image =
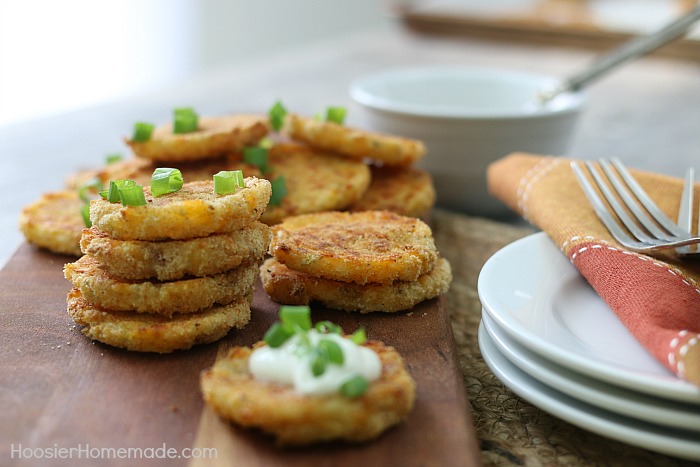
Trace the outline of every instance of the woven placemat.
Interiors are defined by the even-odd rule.
[[[606,438],[576,427],[544,412],[515,395],[495,377],[482,358],[478,346],[477,332],[481,316],[481,307],[477,292],[477,279],[482,266],[491,255],[507,244],[534,232],[531,228],[471,217],[435,209],[430,220],[439,251],[451,262],[454,279],[446,297],[460,359],[468,399],[471,405],[476,430],[480,445],[484,465],[567,466],[687,466],[699,464],[655,453]]]

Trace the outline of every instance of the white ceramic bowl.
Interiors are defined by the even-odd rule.
[[[563,94],[544,106],[536,104],[535,96],[538,91],[556,83],[556,77],[510,70],[467,67],[428,67],[392,70],[360,78],[350,85],[350,95],[359,106],[358,124],[370,130],[419,139],[426,144],[428,152],[418,165],[432,173],[438,196],[437,205],[471,214],[497,217],[507,212],[505,206],[488,195],[486,184],[486,171],[488,164],[510,153],[519,151],[551,155],[565,155],[584,100],[582,93]]]

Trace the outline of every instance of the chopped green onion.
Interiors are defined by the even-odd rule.
[[[328,357],[328,361],[333,364],[342,365],[344,361],[344,357],[343,352],[341,348],[336,342],[329,339],[321,339],[318,344],[318,348]]]
[[[234,192],[238,188],[245,188],[245,181],[241,170],[235,170],[233,171],[221,171],[213,176],[214,186],[214,193],[221,195]]]
[[[91,228],[92,224],[90,217],[90,207],[89,202],[85,202],[82,206],[81,209],[81,213],[84,224],[87,228]]]
[[[338,334],[342,334],[342,328],[338,325],[330,321],[324,320],[326,321],[320,321],[316,323],[315,328],[318,331],[325,334],[331,333]]]
[[[129,184],[119,188],[119,193],[121,200],[123,206],[143,206],[147,204],[143,190],[143,186],[139,185],[133,185]]]
[[[312,374],[316,377],[321,376],[325,371],[328,364],[328,357],[317,350],[313,354],[311,361],[311,370]]]
[[[277,322],[272,325],[264,335],[263,339],[270,347],[274,348],[279,347],[288,339],[295,333],[290,329],[279,322]]]
[[[334,122],[340,125],[343,125],[346,116],[347,110],[343,107],[328,107],[326,114],[326,121]]]
[[[151,184],[151,194],[156,197],[166,194],[179,191],[183,185],[183,177],[180,170],[173,168],[156,168],[152,175]]]
[[[110,154],[106,156],[106,164],[109,165],[120,161],[123,159],[123,155],[119,153],[113,153],[115,154]]]
[[[191,108],[174,108],[173,133],[178,134],[190,133],[198,130],[198,123],[199,115]]]
[[[286,196],[287,192],[285,177],[281,176],[271,181],[272,193],[270,198],[269,205],[275,206],[279,206],[281,203],[283,198]]]
[[[365,330],[363,327],[358,328],[353,334],[349,336],[349,339],[356,344],[360,345],[366,342],[367,338]]]
[[[369,385],[366,379],[358,375],[348,380],[340,386],[340,391],[345,397],[352,398],[356,398],[364,394],[367,390]]]
[[[312,325],[310,315],[310,308],[307,306],[280,306],[279,315],[283,324],[292,328],[298,327],[300,329],[306,331],[311,329]]]
[[[259,146],[257,147],[250,147],[244,148],[243,153],[243,161],[248,164],[256,166],[261,172],[263,174],[267,173],[269,169],[268,162],[268,150],[265,148]]]
[[[258,146],[262,148],[268,149],[268,150],[274,146],[274,141],[268,137],[264,137],[258,142]]]
[[[78,195],[81,200],[87,203],[91,200],[87,195],[88,191],[95,190],[93,191],[98,192],[104,189],[104,187],[100,179],[95,177],[82,183],[78,188]]]
[[[284,107],[280,101],[277,101],[269,111],[268,114],[271,126],[275,131],[279,131],[283,127],[284,121],[287,111]]]
[[[137,122],[134,126],[134,130],[132,138],[132,141],[137,142],[144,142],[150,140],[154,129],[154,125],[149,123],[141,122]]]
[[[135,180],[118,179],[116,180],[111,180],[110,184],[108,189],[100,191],[100,195],[105,199],[110,202],[120,202],[121,198],[119,193],[119,189],[123,186],[135,185]]]

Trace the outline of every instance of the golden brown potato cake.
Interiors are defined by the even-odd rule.
[[[439,257],[430,228],[421,220],[385,211],[365,211],[356,213],[342,212],[328,212],[291,217],[272,228],[273,236],[270,246],[270,253],[289,268],[317,277],[360,284],[373,283],[387,284],[396,281],[412,281],[433,269]]]
[[[390,284],[366,284],[362,285],[320,278],[290,269],[273,258],[269,258],[261,265],[260,270],[263,287],[272,300],[285,305],[308,305],[313,301],[317,301],[330,308],[347,311],[364,313],[375,312],[396,312],[410,309],[419,303],[446,293],[452,280],[451,268],[447,260],[440,258],[435,268],[424,274],[414,281],[397,281]]]
[[[295,140],[302,141],[314,147],[339,153],[359,160],[370,159],[381,162],[385,165],[396,166],[405,166],[415,163],[424,156],[426,149],[421,141],[389,135],[371,132],[349,127],[332,122],[303,117],[293,114],[286,114],[283,131]]]
[[[20,229],[28,242],[40,247],[56,253],[77,256],[82,256],[79,244],[82,230],[85,226],[81,213],[81,209],[84,204],[75,190],[45,193],[36,201],[24,207],[20,215],[19,224]]]
[[[187,240],[176,240],[156,242],[116,240],[95,228],[83,230],[80,243],[83,253],[90,256],[98,262],[103,270],[113,277],[125,280],[133,280],[156,279],[162,281],[172,281],[188,275],[200,277],[222,273],[244,264],[260,263],[264,258],[268,248],[271,236],[270,227],[257,221],[249,226],[234,232]]]
[[[419,217],[424,214],[435,204],[436,194],[431,175],[423,170],[412,167],[380,167],[372,166],[371,171],[372,178],[369,188],[360,199],[348,209],[353,212],[373,210],[385,210],[412,217]]]
[[[88,337],[109,345],[133,351],[164,353],[191,348],[193,345],[213,342],[223,337],[233,328],[242,329],[250,320],[250,297],[246,297],[240,301],[226,305],[212,307],[197,313],[187,314],[178,314],[168,317],[157,315],[103,309],[90,303],[83,298],[79,290],[74,287],[67,296],[67,311],[76,323],[83,326],[82,332]]]
[[[269,131],[268,121],[266,117],[254,115],[233,115],[220,117],[200,117],[198,131],[174,135],[171,122],[155,129],[150,140],[143,142],[136,142],[126,137],[125,141],[137,156],[152,160],[171,163],[215,158],[228,152],[239,151],[248,146],[255,146]]]
[[[271,180],[278,177],[285,177],[287,193],[278,206],[269,206],[260,219],[268,225],[276,224],[290,216],[330,210],[342,210],[359,200],[370,184],[370,170],[365,164],[341,156],[321,152],[301,144],[280,144],[270,148],[268,160],[271,172],[264,176]]]
[[[213,180],[185,183],[180,191],[157,197],[152,197],[149,186],[144,188],[147,206],[123,206],[119,203],[112,203],[104,199],[92,200],[90,207],[90,217],[93,225],[112,237],[124,240],[146,240],[150,241],[187,239],[207,236],[213,233],[222,233],[237,230],[249,225],[260,217],[268,204],[271,193],[271,186],[268,180],[248,176],[245,180],[246,186],[228,194],[222,195],[215,194],[213,188]]]
[[[201,387],[205,401],[220,416],[244,427],[257,428],[274,436],[278,445],[299,445],[336,440],[363,442],[377,437],[388,428],[403,421],[411,410],[415,400],[415,383],[405,368],[400,354],[393,348],[376,341],[369,341],[365,345],[377,353],[382,364],[382,372],[379,379],[371,382],[366,393],[358,398],[352,399],[336,394],[307,396],[297,393],[289,386],[256,380],[248,371],[248,360],[252,350],[247,347],[236,347],[201,375]]]
[[[159,314],[169,316],[175,313],[194,313],[217,304],[224,305],[240,300],[252,291],[258,273],[258,264],[246,265],[213,276],[188,278],[176,281],[165,282],[151,281],[126,281],[114,278],[101,269],[98,262],[86,254],[75,262],[66,264],[64,268],[64,275],[74,286],[80,290],[85,299],[96,306],[112,310]]]

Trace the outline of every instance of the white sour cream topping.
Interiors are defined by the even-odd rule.
[[[278,348],[272,348],[268,346],[260,347],[253,351],[248,362],[249,371],[257,379],[270,382],[292,385],[296,391],[302,394],[317,395],[338,392],[340,386],[348,380],[358,375],[362,376],[369,382],[379,378],[381,371],[381,363],[378,356],[373,350],[359,345],[337,334],[324,334],[312,329],[307,334],[313,346],[317,345],[320,339],[328,339],[337,343],[342,349],[344,360],[342,365],[328,364],[323,374],[319,376],[314,376],[311,370],[310,353],[300,347],[300,340],[298,335],[294,335]]]

